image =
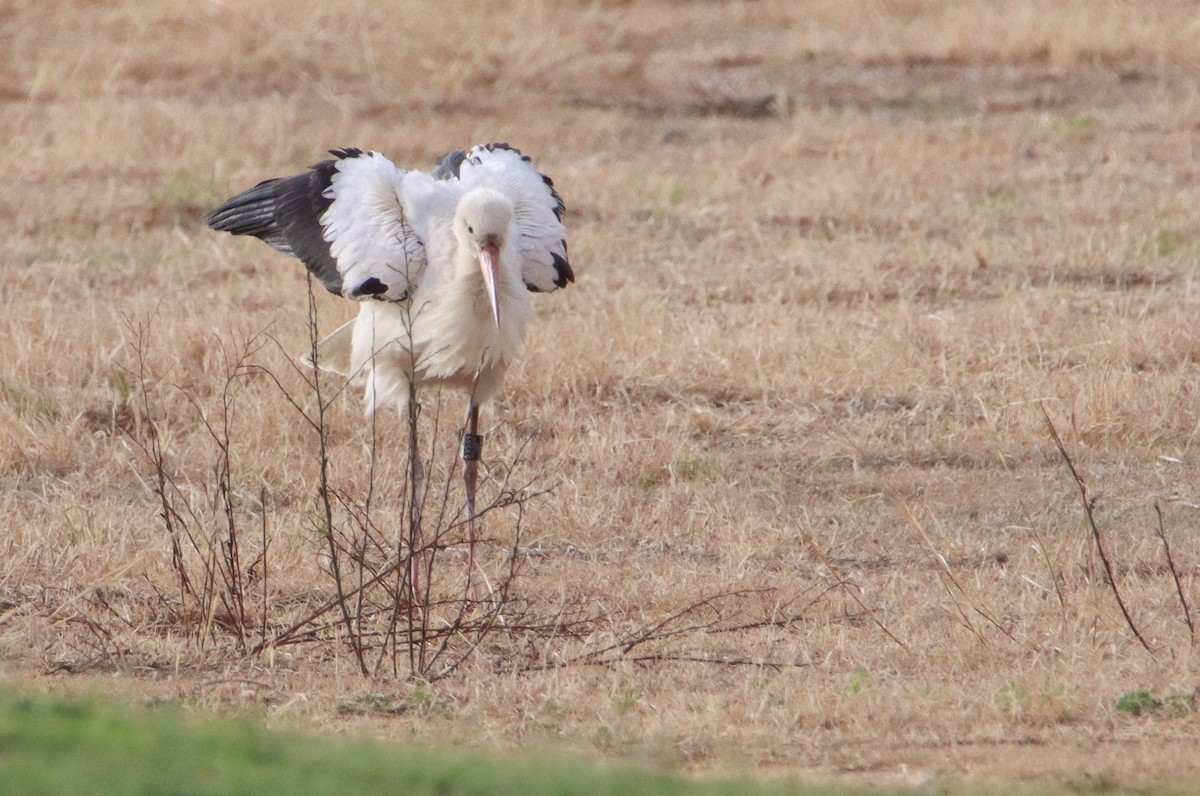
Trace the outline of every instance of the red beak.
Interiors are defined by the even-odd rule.
[[[496,245],[489,243],[481,246],[478,258],[480,268],[485,284],[495,323],[498,329],[500,325],[500,311],[498,299],[498,272],[500,261],[499,249]]]

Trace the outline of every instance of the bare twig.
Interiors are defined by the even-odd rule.
[[[262,595],[260,640],[265,640],[267,636],[268,598],[268,545],[267,495],[266,488],[264,484],[260,489],[260,505],[262,514],[261,533],[261,550],[260,555],[261,565]]]
[[[907,649],[907,645],[893,634],[876,616],[874,612],[864,604],[855,587],[835,568],[809,535],[805,533],[805,538],[819,559],[834,578],[836,583],[851,598],[883,633],[900,647]]]
[[[481,500],[474,517],[492,529],[506,527],[502,541],[491,535],[507,549],[506,563],[488,584],[489,600],[476,602],[461,590],[459,566],[441,567],[447,549],[461,544],[469,519],[456,495],[457,446],[446,446],[439,436],[440,392],[410,396],[410,456],[398,504],[383,503],[396,493],[380,489],[379,433],[371,422],[366,492],[359,498],[335,485],[327,414],[331,389],[317,372],[305,376],[309,397],[292,397],[269,369],[248,361],[269,335],[258,335],[225,361],[229,375],[213,409],[185,390],[180,390],[206,430],[216,455],[200,486],[171,471],[155,420],[146,355],[148,334],[130,325],[138,339],[144,416],[139,443],[154,473],[153,484],[172,546],[179,596],[173,599],[151,582],[151,587],[172,622],[182,622],[201,646],[225,640],[251,656],[285,645],[350,643],[361,669],[378,673],[390,656],[393,676],[436,680],[455,675],[471,658],[486,657],[485,666],[497,671],[528,672],[551,661],[557,666],[613,665],[619,662],[772,667],[803,665],[696,646],[694,640],[721,633],[723,637],[801,622],[807,609],[836,588],[848,588],[844,579],[778,601],[772,589],[721,592],[704,596],[644,626],[633,627],[593,649],[563,657],[558,644],[586,642],[612,619],[590,605],[554,606],[548,612],[515,591],[524,557],[519,554],[528,504],[550,490],[522,472],[533,436],[524,439],[511,459],[488,466],[488,501]],[[266,485],[259,487],[258,551],[242,550],[248,541],[237,476],[233,412],[239,378],[251,373],[268,377],[313,432],[318,468],[317,496],[311,521],[319,531],[332,578],[327,592],[299,616],[272,622],[268,554],[271,542]],[[84,666],[101,664],[121,648],[112,629],[126,629],[102,616],[101,633],[92,632]],[[309,283],[310,351],[314,356],[317,341],[315,297]],[[751,611],[733,602],[767,594],[772,604]],[[261,600],[261,615],[253,618],[246,592]],[[399,509],[400,527],[381,527]],[[528,659],[534,649],[544,650],[545,658]],[[416,435],[417,422],[423,423],[424,437]]]
[[[964,622],[980,641],[986,644],[986,639],[982,634],[971,622],[955,597],[950,585],[967,600],[973,611],[1000,631],[1011,640],[1016,640],[1010,631],[999,623],[988,609],[969,595],[955,576],[945,556],[938,553],[926,531],[909,507],[905,503],[902,507],[908,522],[917,532],[925,543],[927,550],[949,583],[943,580],[943,585]]]
[[[1060,606],[1061,616],[1061,630],[1065,632],[1068,622],[1068,610],[1066,598],[1062,586],[1065,580],[1061,568],[1056,567],[1051,560],[1049,551],[1030,514],[1024,504],[1019,502],[1021,510],[1025,517],[1037,548],[1041,554],[1049,575],[1053,583],[1055,592]]]
[[[1156,533],[1162,544],[1169,568],[1172,575],[1177,595],[1181,605],[1192,642],[1195,642],[1195,627],[1188,602],[1185,595],[1178,569],[1174,561],[1164,528],[1164,517],[1159,504],[1155,501],[1154,506],[1157,517]]]
[[[1067,451],[1044,405],[1039,403],[1049,433],[1078,487],[1084,512],[1100,558],[1104,568],[1106,580],[1122,613],[1127,625],[1146,651],[1153,654],[1153,650],[1134,622],[1118,588],[1111,562],[1105,550],[1101,533],[1093,512],[1092,502],[1085,482],[1075,466],[1074,462]]]
[[[348,638],[362,674],[367,676],[368,670],[343,587],[339,549],[334,536],[333,511],[329,481],[329,464],[325,418],[327,405],[322,401],[320,368],[316,366],[313,370],[312,384],[317,407],[316,416],[319,474],[318,497],[323,514],[324,523],[322,529],[327,541],[330,558],[330,566],[337,593],[337,603],[341,611]],[[307,280],[310,346],[311,357],[314,364],[318,362],[317,350],[319,341],[316,304],[312,274],[308,273]]]
[[[779,670],[790,668],[807,668],[815,664],[805,661],[780,661],[765,659],[760,660],[750,658],[702,653],[689,654],[663,653],[648,653],[635,656],[620,655],[612,657],[582,660],[548,662],[529,666],[522,669],[521,673],[534,673],[572,667],[577,665],[606,667],[624,663],[646,664],[653,663],[672,663],[710,665],[737,667],[750,667]],[[503,673],[505,669],[497,668],[495,673]]]

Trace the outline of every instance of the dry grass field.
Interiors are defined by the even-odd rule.
[[[1200,14],[1190,2],[937,1],[581,2],[36,2],[0,1],[0,220],[0,672],[5,683],[29,690],[108,691],[129,699],[175,699],[310,729],[497,750],[538,749],[694,771],[953,788],[994,781],[1063,788],[1192,787],[1200,775],[1197,647],[1186,610],[1200,614],[1200,66]],[[209,232],[206,210],[262,178],[295,173],[335,146],[371,147],[418,168],[452,147],[507,140],[529,152],[566,198],[576,285],[538,300],[539,315],[501,403],[487,411],[489,496],[511,481],[552,490],[523,501],[513,603],[544,623],[493,630],[454,671],[362,675],[334,611],[290,644],[269,641],[335,593],[319,515],[317,439],[286,397],[313,411],[303,374],[289,363],[310,344],[304,268],[258,243]],[[240,528],[250,630],[183,600],[145,446],[153,440],[220,560],[226,502]],[[372,430],[349,392],[325,413],[332,479],[351,501],[364,497]],[[382,527],[400,518],[406,430],[391,413],[378,419],[373,501]],[[485,567],[502,573],[518,517],[511,509],[488,516]],[[1049,417],[1079,472],[1114,575],[1110,584],[1076,485],[1046,423]],[[450,461],[460,399],[441,400],[439,467]],[[317,296],[322,329],[352,316],[353,305]],[[213,433],[229,421],[228,476]],[[247,344],[252,371],[229,377]]]

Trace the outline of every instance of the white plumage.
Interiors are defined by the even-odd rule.
[[[327,337],[318,348],[317,364],[363,381],[368,412],[387,404],[403,408],[408,400],[408,379],[435,380],[472,392],[476,406],[497,395],[505,369],[522,347],[526,324],[534,313],[530,292],[550,292],[574,280],[567,258],[566,229],[560,220],[564,207],[551,181],[533,168],[528,158],[505,144],[489,144],[443,156],[433,174],[400,169],[382,154],[351,149],[333,151],[335,157],[296,177],[268,180],[229,200],[208,217],[213,229],[257,236],[283,252],[299,257],[333,293],[366,301],[356,320]],[[490,241],[498,253],[494,292],[488,288],[478,257],[483,242]]]
[[[522,262],[514,233],[513,205],[504,196],[488,188],[474,188],[463,195],[449,224],[435,215],[426,233],[427,247],[435,264],[414,289],[412,300],[399,304],[365,303],[353,325],[351,373],[365,375],[367,410],[391,404],[403,410],[409,398],[408,373],[416,373],[419,384],[433,380],[469,392],[475,405],[486,403],[499,393],[506,368],[522,347],[527,322],[534,314],[533,300],[517,268],[508,265]],[[494,295],[488,288],[478,264],[482,240],[495,239],[499,256]],[[337,333],[320,346],[319,364],[329,346],[337,337]]]
[[[393,301],[405,299],[409,285],[419,283],[427,264],[420,237],[406,232],[407,218],[412,218],[411,210],[407,215],[401,203],[405,174],[383,155],[372,153],[358,157],[339,159],[325,195],[332,200],[321,218],[322,233],[342,277],[343,291],[348,293],[374,276],[390,286],[388,291],[373,298]]]
[[[482,439],[477,432],[479,406],[499,394],[506,369],[523,345],[526,323],[535,315],[531,292],[550,292],[575,280],[568,260],[562,201],[549,178],[535,171],[528,157],[506,144],[486,144],[443,156],[431,174],[401,169],[381,154],[353,149],[331,151],[335,157],[293,177],[268,180],[236,196],[212,212],[207,221],[213,229],[258,237],[278,250],[301,259],[332,293],[363,301],[358,317],[318,344],[315,364],[362,381],[367,412],[390,405],[404,410],[412,387],[435,381],[470,394],[463,452],[468,514],[473,520],[476,467]],[[467,540],[473,544],[473,524]]]

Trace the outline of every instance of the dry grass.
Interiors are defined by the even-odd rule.
[[[848,14],[844,3],[509,2],[480,5],[263,3],[5,3],[0,21],[3,157],[0,410],[0,650],[6,680],[41,688],[110,688],[127,695],[174,696],[319,728],[498,748],[550,745],[698,770],[750,767],[773,773],[909,784],[1010,779],[1084,787],[1182,782],[1196,776],[1197,713],[1130,717],[1113,711],[1122,693],[1191,694],[1200,671],[1156,525],[1157,503],[1185,595],[1197,599],[1200,350],[1194,330],[1200,250],[1196,12],[1188,3],[1057,3],[1051,19],[1038,2],[878,2]],[[545,552],[522,570],[521,595],[547,607],[590,605],[605,621],[587,638],[539,651],[559,656],[656,622],[710,593],[750,592],[720,604],[723,619],[795,616],[745,633],[688,635],[654,647],[664,655],[732,656],[776,665],[624,662],[497,676],[487,655],[436,684],[361,678],[344,644],[329,640],[243,658],[228,638],[199,645],[189,629],[204,618],[169,615],[155,592],[173,585],[167,542],[133,435],[145,432],[118,371],[134,359],[126,323],[151,322],[160,434],[177,477],[200,493],[212,485],[212,444],[195,409],[219,402],[232,354],[264,329],[280,341],[256,360],[298,390],[287,356],[307,346],[303,270],[255,243],[222,238],[202,228],[202,213],[235,189],[315,162],[324,147],[359,144],[420,165],[449,147],[494,138],[518,143],[553,177],[567,201],[578,284],[539,301],[541,315],[497,411],[487,453],[497,467],[531,437],[529,472],[562,484],[529,506],[524,533]],[[321,541],[310,531],[316,468],[312,438],[267,378],[239,383],[231,460],[252,518],[261,489],[269,496],[271,602],[281,615],[328,592]],[[1154,652],[1147,655],[1119,615],[1068,473],[1044,425],[1043,405],[1087,482],[1121,594]],[[349,395],[331,412],[331,451],[348,486],[360,483],[367,431]],[[381,485],[403,478],[403,429],[392,417],[382,420]],[[408,707],[400,713],[344,708],[376,692]],[[323,324],[346,318],[354,308],[321,299]]]

